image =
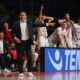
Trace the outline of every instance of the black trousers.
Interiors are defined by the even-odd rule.
[[[23,61],[22,59],[24,51],[25,49],[27,57],[28,61],[27,64],[28,68],[28,72],[31,72],[32,70],[32,56],[31,45],[29,40],[25,41],[21,41],[21,43],[17,44],[16,43],[17,54],[18,60],[18,64],[19,72],[22,73],[23,73]]]
[[[0,57],[0,65],[2,69],[6,68],[10,68],[9,67],[11,63],[11,58],[10,58],[6,55],[5,54],[1,54]]]

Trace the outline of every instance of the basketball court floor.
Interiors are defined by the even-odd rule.
[[[25,77],[22,79],[18,78],[19,73],[18,72],[15,72],[11,73],[0,73],[0,80],[80,80],[80,72],[58,72],[48,73],[36,72],[32,73],[35,75],[33,77],[29,77],[26,72],[25,74],[24,72]]]

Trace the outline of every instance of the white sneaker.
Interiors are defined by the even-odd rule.
[[[19,76],[20,79],[23,79],[24,78],[24,74],[22,73],[20,73]]]
[[[8,73],[12,72],[6,68],[3,70],[6,72],[10,72]]]
[[[28,76],[33,77],[33,76],[32,72],[28,72]]]

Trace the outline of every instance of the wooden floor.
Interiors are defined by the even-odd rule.
[[[19,73],[18,72],[15,72],[11,73],[0,73],[0,80],[80,80],[80,72],[60,72],[46,73],[36,72],[32,73],[34,74],[34,77],[30,77],[26,74],[28,73],[24,73],[25,77],[22,79],[18,78]]]
[[[18,72],[15,72],[11,73],[0,73],[0,80],[45,80],[44,77],[44,73],[32,73],[35,75],[33,77],[29,77],[26,72],[25,74],[24,72],[24,76],[25,75],[23,79],[21,79],[18,77],[19,73]]]

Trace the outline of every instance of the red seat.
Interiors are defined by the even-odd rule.
[[[16,58],[17,60],[17,51],[15,50],[11,50],[11,55],[12,53],[14,61]]]

